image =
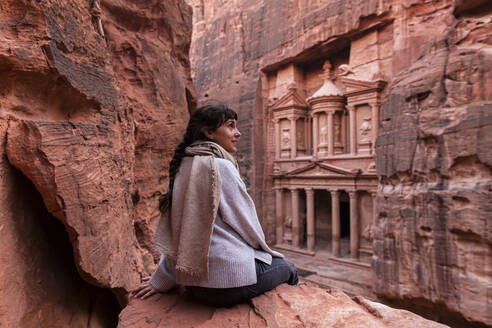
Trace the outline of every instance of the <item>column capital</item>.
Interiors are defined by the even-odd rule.
[[[351,199],[355,199],[357,196],[357,190],[351,190],[346,192],[349,194],[349,198]]]
[[[380,102],[378,101],[372,101],[367,104],[372,108],[374,108],[380,106]]]
[[[339,189],[331,188],[327,188],[329,189],[325,189],[332,194],[336,194],[338,195],[340,191]]]
[[[307,195],[309,192],[309,194],[313,194],[314,193],[314,189],[311,187],[308,187],[304,188],[304,189]]]
[[[347,110],[350,111],[355,111],[355,106],[353,105],[346,105]]]
[[[300,191],[299,190],[299,188],[295,187],[290,187],[288,188],[292,193]]]

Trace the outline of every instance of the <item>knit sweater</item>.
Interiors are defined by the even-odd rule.
[[[218,169],[222,182],[219,206],[219,210],[214,223],[209,254],[209,269],[208,278],[198,282],[197,286],[213,288],[229,288],[256,284],[255,258],[270,265],[273,257],[283,257],[283,255],[270,249],[265,241],[265,237],[258,219],[253,201],[247,192],[246,187],[237,170],[231,162],[225,159],[215,158]],[[150,280],[150,284],[157,290],[164,292],[172,288],[176,283],[174,272],[167,258],[164,254]]]

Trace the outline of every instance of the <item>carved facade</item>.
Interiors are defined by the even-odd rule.
[[[268,111],[273,123],[268,134],[273,140],[268,144],[274,146],[273,179],[276,200],[275,205],[276,247],[313,255],[319,252],[328,253],[335,258],[348,257],[357,260],[372,255],[370,227],[375,216],[374,205],[377,182],[373,155],[378,126],[381,92],[386,82],[378,79],[369,81],[355,77],[347,64],[341,64],[335,70],[328,59],[312,82],[307,79],[312,74],[293,64],[278,70],[273,74],[273,83]],[[322,84],[313,92],[308,88],[315,83]]]

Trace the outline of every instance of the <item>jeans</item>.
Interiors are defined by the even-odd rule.
[[[292,262],[286,259],[273,257],[271,265],[255,260],[257,283],[252,285],[230,288],[210,288],[194,286],[186,286],[186,289],[195,300],[201,303],[212,306],[221,307],[229,307],[244,302],[269,290],[270,290],[283,283],[287,283],[290,285],[297,285],[298,279],[297,270]]]

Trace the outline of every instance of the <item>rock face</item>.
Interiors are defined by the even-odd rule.
[[[157,198],[166,189],[168,164],[194,103],[188,56],[191,33],[191,10],[183,1],[153,1],[141,3],[114,1],[7,1],[1,4],[0,88],[0,228],[3,236],[0,242],[0,320],[5,327],[32,327],[40,324],[55,327],[114,327],[119,306],[125,304],[127,292],[154,269],[156,257],[151,248],[152,226],[158,215]]]
[[[361,297],[352,299],[338,289],[327,290],[302,283],[295,287],[284,284],[271,291],[252,299],[249,304],[241,304],[231,308],[214,308],[197,304],[177,292],[155,296],[147,300],[132,300],[128,307],[124,309],[120,315],[119,328],[162,327],[195,327],[206,328],[247,327],[256,328],[269,327],[298,328],[344,327],[348,328],[391,327],[405,328],[416,327],[448,327],[441,324],[424,319],[410,312],[402,310],[396,310],[381,304],[369,301]]]
[[[370,1],[219,1],[187,0],[194,8],[194,34],[191,55],[199,102],[222,100],[239,111],[239,127],[243,134],[239,147],[242,172],[250,187],[268,239],[275,241],[275,196],[272,176],[275,172],[271,140],[266,137],[270,125],[269,106],[276,99],[270,97],[272,90],[292,87],[292,82],[307,81],[300,93],[307,97],[320,87],[315,78],[324,60],[332,60],[334,72],[346,77],[360,76],[369,81],[385,81],[378,124],[379,130],[374,157],[379,181],[373,226],[364,233],[371,242],[372,268],[375,274],[374,289],[378,295],[406,306],[413,304],[428,308],[436,320],[465,321],[464,325],[492,325],[492,284],[491,199],[492,167],[490,151],[491,137],[491,90],[492,9],[488,1],[426,1],[416,0]]]
[[[423,43],[419,57],[412,65],[395,76],[382,108],[382,124],[377,146],[377,168],[380,179],[378,198],[378,216],[374,247],[375,255],[373,264],[378,278],[376,287],[379,294],[389,298],[425,299],[432,303],[442,303],[452,311],[464,314],[468,320],[492,324],[492,310],[490,299],[492,288],[492,233],[491,208],[492,159],[489,148],[492,143],[492,91],[490,84],[492,77],[492,49],[491,16],[481,13],[451,22],[442,34]]]

